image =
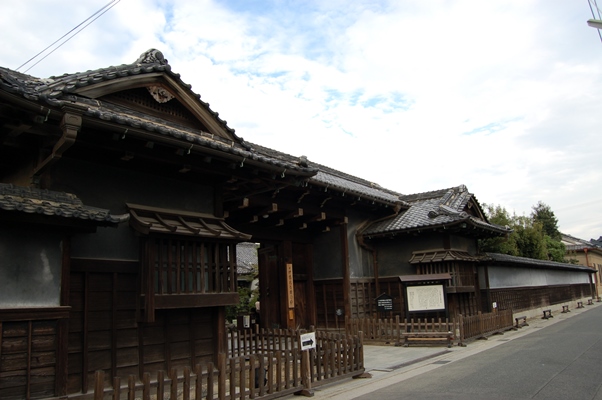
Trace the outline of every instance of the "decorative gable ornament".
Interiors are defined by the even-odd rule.
[[[139,65],[142,64],[155,64],[166,65],[168,64],[168,60],[164,58],[163,53],[158,50],[154,49],[150,49],[143,53],[142,53],[135,63]]]
[[[166,103],[174,98],[174,94],[173,96],[169,91],[164,88],[160,86],[149,86],[147,88],[152,97],[159,103]]]

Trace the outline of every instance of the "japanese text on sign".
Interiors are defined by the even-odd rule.
[[[411,286],[407,287],[408,311],[414,311],[443,310],[445,307],[444,293],[442,285],[427,285],[425,286]]]

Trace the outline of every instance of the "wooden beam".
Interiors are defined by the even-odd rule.
[[[71,112],[65,112],[61,121],[60,126],[63,132],[63,134],[54,147],[51,154],[42,161],[35,169],[32,175],[34,177],[40,176],[48,167],[61,158],[64,152],[72,146],[76,139],[79,130],[82,124],[82,116]]]
[[[240,209],[246,208],[249,207],[249,198],[246,197],[242,199],[241,204],[237,207]]]
[[[325,212],[321,212],[319,213],[313,217],[308,220],[312,222],[317,221],[322,221],[326,219],[326,214]]]
[[[276,203],[271,203],[271,204],[260,212],[261,215],[266,215],[271,214],[278,211],[278,204]]]
[[[237,304],[239,300],[239,296],[237,292],[229,293],[222,293],[190,294],[155,295],[155,309],[195,308],[208,307],[217,307]]]
[[[301,216],[303,216],[304,212],[303,208],[298,208],[296,209],[285,216],[284,215],[284,219],[288,219],[297,218]]]

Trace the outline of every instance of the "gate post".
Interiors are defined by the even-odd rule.
[[[94,395],[94,400],[102,400],[104,396],[104,376],[105,374],[103,370],[97,370],[95,373]]]

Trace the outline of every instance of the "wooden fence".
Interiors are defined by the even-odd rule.
[[[403,333],[416,333],[420,332],[431,333],[440,333],[444,335],[451,331],[455,336],[458,326],[456,320],[443,319],[439,318],[401,320],[399,316],[394,317],[396,318],[388,319],[362,318],[346,319],[346,333],[352,335],[356,335],[362,332],[365,340],[372,340],[390,342],[397,344],[403,343]]]
[[[126,383],[115,377],[108,388],[104,371],[97,371],[95,377],[94,400],[122,399],[163,400],[183,399],[206,400],[262,399],[275,398],[302,391],[334,381],[359,375],[364,372],[363,346],[362,335],[353,336],[316,332],[316,349],[300,351],[299,339],[300,331],[284,330],[256,330],[233,331],[229,335],[229,354],[219,354],[217,364],[211,363],[196,366],[194,370],[185,367],[183,371],[172,370],[167,374],[160,370],[155,378],[146,372],[139,381],[133,374]]]
[[[399,316],[392,319],[360,318],[346,319],[346,332],[352,336],[362,332],[366,342],[371,340],[399,344],[404,342],[403,337],[404,333],[439,333],[443,335],[448,332],[452,332],[458,344],[463,344],[466,340],[484,337],[513,328],[512,310],[503,310],[490,313],[479,313],[473,316],[459,316],[458,320],[454,319],[419,319],[401,320]]]
[[[459,316],[460,322],[460,335],[463,341],[468,339],[483,338],[493,334],[502,332],[513,328],[514,324],[512,310],[502,310],[489,313],[482,313],[480,311],[477,315],[469,316]]]

